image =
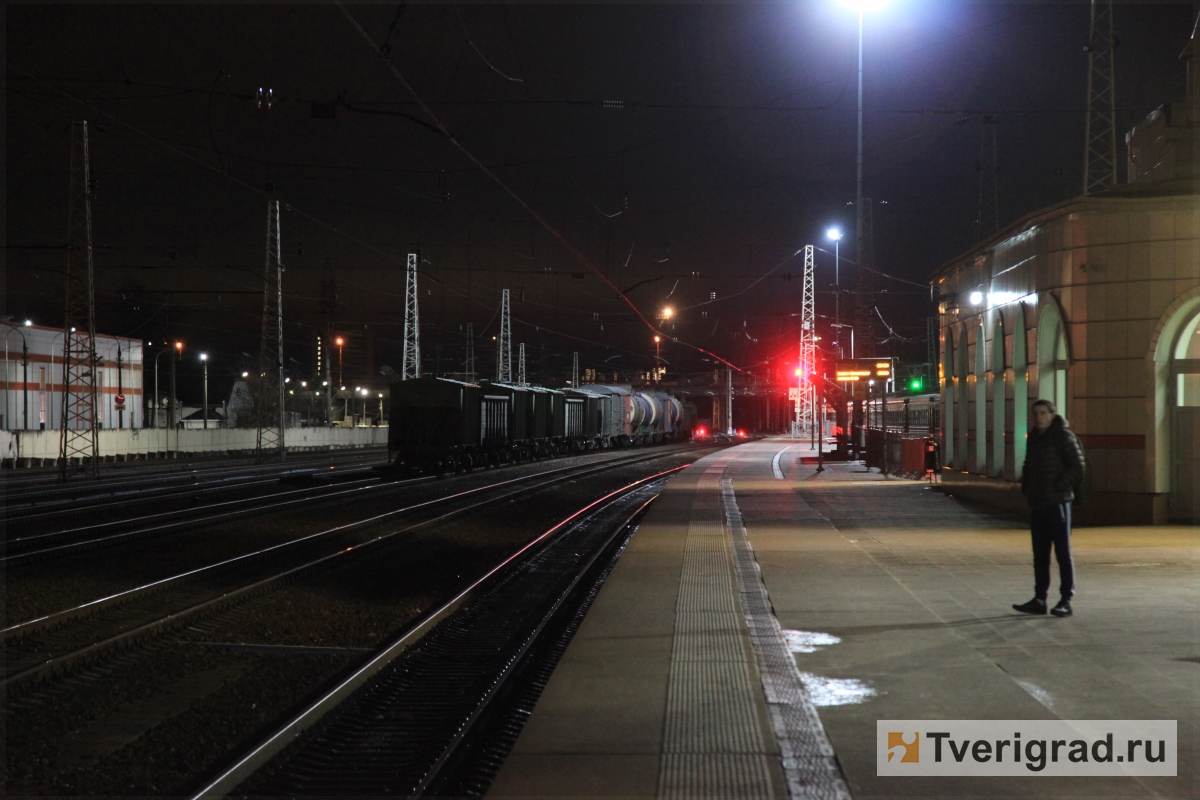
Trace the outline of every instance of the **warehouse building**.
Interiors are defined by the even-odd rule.
[[[63,401],[63,330],[31,324],[4,323],[3,328],[5,339],[4,359],[5,373],[3,406],[0,410],[0,430],[51,430],[60,427]],[[142,380],[143,344],[140,340],[98,334],[95,338],[99,370],[95,380],[98,402],[97,423],[100,428],[134,428],[143,426]]]

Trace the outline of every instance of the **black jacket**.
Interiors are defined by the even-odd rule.
[[[1077,437],[1067,426],[1062,417],[1056,415],[1045,432],[1040,432],[1035,428],[1030,430],[1021,481],[1022,492],[1027,498],[1031,509],[1070,502],[1074,500],[1083,483],[1085,463],[1082,447]]]

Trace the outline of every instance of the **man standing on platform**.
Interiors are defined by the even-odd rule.
[[[1073,563],[1070,548],[1071,520],[1071,505],[1083,481],[1085,465],[1081,443],[1049,400],[1041,399],[1034,402],[1031,409],[1033,429],[1029,432],[1021,485],[1031,510],[1031,528],[1035,578],[1035,597],[1026,603],[1013,605],[1014,610],[1031,614],[1046,614],[1048,593],[1050,585],[1050,556],[1052,547],[1059,566],[1061,580],[1060,601],[1049,612],[1063,618],[1072,614],[1071,601],[1075,588]]]

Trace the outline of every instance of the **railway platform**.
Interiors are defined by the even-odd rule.
[[[1073,537],[1079,588],[1073,618],[1023,617],[1009,608],[1032,595],[1031,559],[1026,524],[960,502],[924,482],[885,478],[857,463],[812,464],[807,445],[780,438],[750,443],[705,457],[672,479],[642,523],[579,628],[489,792],[494,797],[1189,797],[1200,796],[1196,766],[1200,680],[1196,531],[1186,526],[1079,528]],[[887,719],[1178,720],[1177,777],[878,777],[875,721]]]

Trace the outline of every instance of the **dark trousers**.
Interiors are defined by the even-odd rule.
[[[1074,570],[1070,547],[1071,517],[1071,503],[1064,503],[1032,509],[1031,518],[1031,528],[1035,575],[1035,596],[1043,601],[1047,599],[1051,581],[1050,570],[1050,559],[1052,546],[1059,566],[1061,585],[1060,593],[1063,599],[1070,599],[1075,591]]]

